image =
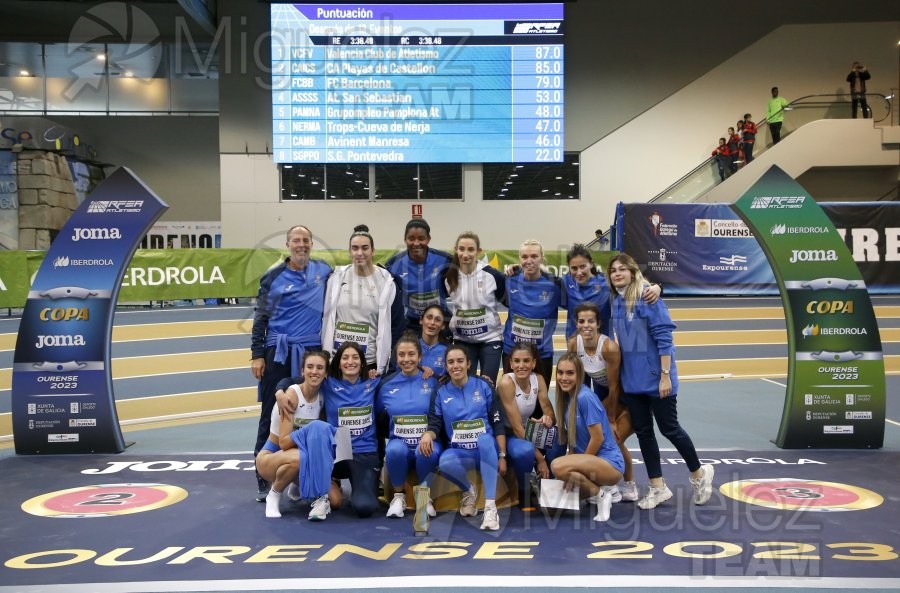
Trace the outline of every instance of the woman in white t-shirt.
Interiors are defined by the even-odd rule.
[[[556,418],[548,394],[548,387],[542,375],[537,369],[540,358],[537,348],[533,343],[519,342],[513,347],[509,358],[512,371],[502,376],[497,385],[497,391],[506,416],[507,454],[517,478],[520,502],[527,503],[530,472],[534,469],[538,478],[550,478],[549,465],[556,456],[565,453],[565,449],[560,450],[556,436]],[[535,445],[535,439],[528,438],[528,429],[530,424],[535,437],[545,435],[541,443]]]
[[[600,308],[595,303],[585,301],[574,309],[576,332],[568,341],[568,351],[577,355],[582,362],[584,369],[584,383],[593,390],[603,404],[624,460],[624,482],[622,488],[613,487],[610,492],[612,501],[637,501],[639,494],[633,475],[632,458],[624,442],[633,432],[628,411],[619,398],[621,391],[619,379],[619,371],[621,356],[618,344],[602,332]]]
[[[390,360],[392,344],[404,326],[404,313],[401,299],[392,274],[384,268],[373,263],[374,241],[366,225],[358,225],[351,236],[349,248],[352,263],[335,269],[328,281],[325,298],[322,334],[322,348],[332,355],[343,342],[350,341],[359,344],[364,353],[367,370],[366,376],[372,378],[385,374]]]
[[[319,390],[327,376],[328,356],[325,352],[306,350],[302,364],[303,382],[289,387],[282,396],[289,400],[294,410],[292,414],[281,415],[278,406],[273,407],[269,438],[257,456],[256,463],[258,473],[273,485],[266,498],[266,517],[275,518],[281,517],[279,506],[282,492],[287,488],[287,496],[295,501],[300,499],[298,484],[300,461],[294,448],[298,447],[291,435],[317,420],[323,419],[323,397]],[[323,513],[323,507],[330,502],[336,506],[340,504],[339,490],[333,486],[314,500],[309,516],[310,520],[323,520],[328,513]]]

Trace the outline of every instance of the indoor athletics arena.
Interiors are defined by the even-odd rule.
[[[679,6],[654,0],[638,5],[591,2],[365,2],[299,3],[193,0],[133,2],[0,0],[0,470],[3,476],[0,592],[89,592],[576,589],[580,590],[900,590],[900,402],[900,8],[890,2]],[[322,405],[263,447],[277,379],[302,370]],[[435,445],[433,466],[410,464],[400,500],[382,458],[405,441],[411,461],[425,440]],[[465,358],[478,351],[489,370],[505,351],[515,372],[494,390],[466,374]],[[633,498],[619,470],[624,410],[642,433],[624,439],[638,492]],[[345,343],[328,379],[302,353]],[[568,446],[528,421],[529,414],[575,429]],[[266,479],[254,471],[259,448],[283,464]],[[402,388],[416,394],[415,409],[394,410],[389,397]],[[523,475],[514,444],[544,451]],[[469,346],[426,357],[436,337]],[[553,365],[546,382],[527,365],[535,358]],[[541,479],[542,459],[564,481]],[[397,338],[404,325],[421,333],[405,343]],[[537,347],[523,364],[519,340]]]

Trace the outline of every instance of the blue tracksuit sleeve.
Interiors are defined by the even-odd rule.
[[[493,433],[495,437],[498,435],[505,435],[506,418],[502,407],[499,402],[499,398],[485,383],[485,388],[489,394],[490,400],[489,417],[488,419],[492,427]]]
[[[653,305],[643,305],[646,312],[648,330],[652,338],[655,342],[660,355],[674,355],[674,349],[673,332],[676,328],[670,317],[667,307],[662,301],[658,301]]]
[[[280,390],[284,391],[289,387],[294,384],[299,384],[303,383],[303,376],[298,376],[296,377],[290,377],[282,379],[278,382],[276,387],[276,391]]]
[[[559,292],[560,298],[560,308],[567,309],[568,305],[568,294],[563,283],[563,280],[559,277],[554,276],[554,282],[556,286],[556,290]]]
[[[427,430],[433,432],[436,436],[435,441],[442,441],[443,431],[443,420],[441,408],[439,390],[435,390],[432,394],[431,401],[429,408],[428,419],[428,425]]]
[[[397,276],[392,273],[392,278],[396,288],[396,292],[391,307],[391,348],[393,348],[406,327],[406,316],[404,304],[403,289],[402,284]]]
[[[271,314],[270,306],[268,301],[269,293],[273,279],[279,275],[286,263],[282,264],[266,273],[260,280],[260,285],[257,297],[257,302],[254,312],[254,318],[251,336],[251,354],[252,358],[260,358],[265,356],[265,344],[269,321]]]
[[[494,279],[496,284],[495,298],[497,302],[503,304],[504,306],[508,306],[506,289],[506,276],[502,273],[490,266],[485,266],[484,271],[491,275]]]

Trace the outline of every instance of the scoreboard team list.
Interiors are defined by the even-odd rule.
[[[557,4],[407,4],[359,6],[349,5],[272,4],[273,151],[275,163],[405,163],[559,162],[563,161],[563,5]]]

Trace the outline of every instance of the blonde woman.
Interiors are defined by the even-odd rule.
[[[560,280],[542,269],[544,258],[541,242],[534,240],[525,240],[519,248],[519,272],[506,280],[509,312],[503,334],[504,366],[505,372],[511,372],[509,356],[516,345],[521,342],[536,344],[540,357],[540,370],[545,381],[549,385],[551,377],[554,351],[553,338],[557,323],[559,308],[562,302],[562,290]]]
[[[654,418],[661,433],[675,446],[691,473],[690,480],[693,490],[693,502],[698,505],[706,504],[711,495],[714,469],[711,465],[701,464],[691,439],[678,422],[677,405],[678,377],[674,354],[673,332],[675,326],[662,299],[651,305],[640,299],[645,282],[637,264],[631,256],[623,253],[611,258],[607,268],[607,281],[613,291],[612,323],[620,347],[622,360],[620,378],[625,403],[629,411],[634,430],[637,435],[650,482],[649,492],[637,505],[644,509],[652,509],[671,498],[672,493],[663,480],[659,448],[654,429]]]
[[[559,412],[557,423],[560,440],[568,445],[568,455],[556,458],[550,466],[555,478],[564,481],[569,489],[577,485],[580,494],[597,503],[598,511],[593,520],[600,522],[608,521],[612,502],[610,487],[615,485],[623,478],[624,460],[617,445],[604,408],[591,390],[584,383],[584,369],[580,359],[576,354],[570,352],[563,355],[557,363],[556,382],[556,407]]]

